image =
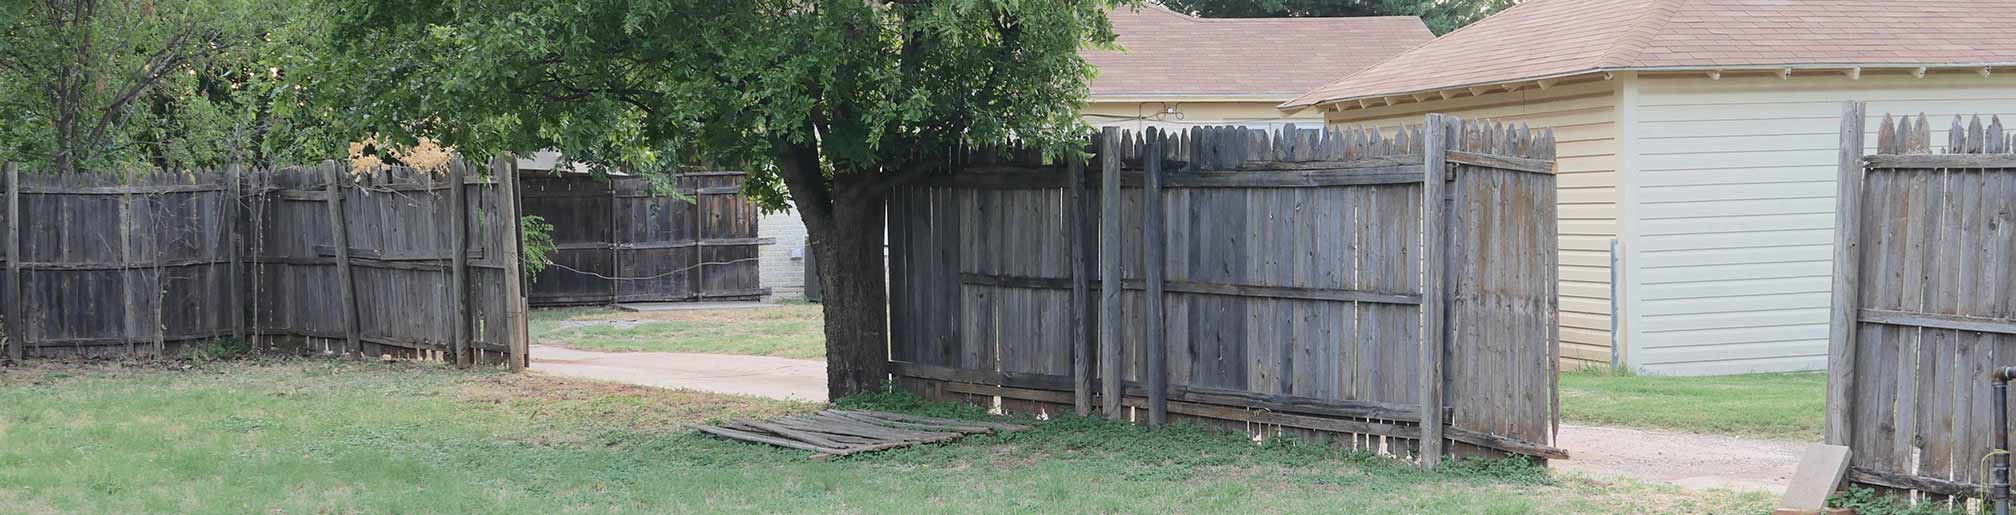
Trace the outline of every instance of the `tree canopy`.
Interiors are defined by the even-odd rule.
[[[309,0],[47,0],[0,3],[0,149],[9,159],[64,173],[88,169],[122,169],[144,166],[175,168],[341,155],[326,123],[303,120],[311,109],[292,71],[313,57],[301,51],[316,44],[321,18],[306,15]]]
[[[879,388],[888,343],[882,252],[883,206],[891,186],[935,171],[957,145],[1018,141],[1062,154],[1081,141],[1087,128],[1078,117],[1093,71],[1076,53],[1084,45],[1109,45],[1115,40],[1104,11],[1122,0],[494,0],[477,2],[414,0],[330,0],[337,2],[336,61],[355,67],[317,93],[344,98],[350,115],[387,141],[406,145],[430,137],[469,156],[553,148],[598,170],[613,166],[659,178],[698,162],[739,163],[751,172],[744,192],[770,210],[793,204],[807,225],[826,296],[829,384],[835,396]]]
[[[1418,16],[1438,35],[1452,31],[1515,4],[1519,0],[1158,0],[1161,4],[1170,9],[1202,17],[1341,17],[1364,16]]]

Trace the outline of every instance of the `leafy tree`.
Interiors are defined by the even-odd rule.
[[[209,166],[229,161],[265,162],[311,149],[293,136],[294,128],[320,132],[324,123],[295,123],[303,92],[280,71],[299,56],[288,51],[316,35],[315,17],[304,15],[304,0],[38,0],[0,3],[0,149],[8,158],[65,173],[88,169],[116,169],[142,165],[161,167]]]
[[[1520,0],[1160,0],[1161,4],[1173,10],[1203,17],[1336,17],[1401,15],[1421,17],[1435,34],[1445,34],[1515,4]]]
[[[883,247],[884,207],[892,186],[937,171],[955,145],[1022,140],[1060,154],[1085,133],[1077,112],[1087,95],[1091,69],[1075,54],[1084,44],[1110,45],[1114,38],[1104,12],[1122,0],[499,0],[485,2],[409,0],[339,0],[338,49],[356,69],[333,74],[354,79],[320,89],[318,95],[337,95],[386,142],[409,145],[428,137],[469,155],[554,148],[601,171],[615,165],[665,178],[683,165],[705,161],[748,164],[752,171],[744,192],[769,210],[794,204],[807,226],[826,298],[829,387],[835,398],[880,387],[888,342]]]

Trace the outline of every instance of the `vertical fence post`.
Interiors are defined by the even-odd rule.
[[[1123,403],[1124,357],[1121,346],[1122,270],[1120,236],[1122,232],[1121,192],[1121,136],[1118,128],[1108,127],[1102,130],[1100,153],[1102,178],[1101,201],[1101,229],[1099,235],[1101,270],[1101,303],[1099,357],[1101,382],[1102,408],[1108,419],[1123,420],[1124,415],[1121,410]]]
[[[1858,101],[1845,101],[1842,107],[1838,155],[1837,202],[1831,311],[1825,443],[1846,446],[1853,431],[1851,412],[1854,392],[1859,274],[1861,200],[1863,184],[1863,124],[1866,117],[1865,106]]]
[[[465,182],[466,172],[470,165],[459,159],[451,163],[448,190],[448,199],[452,214],[449,221],[451,225],[451,260],[449,301],[452,314],[451,346],[457,366],[469,366],[475,363],[470,342],[470,321],[468,301],[468,207]]]
[[[226,250],[229,262],[227,279],[228,297],[227,308],[230,312],[231,335],[243,343],[249,343],[246,333],[245,314],[247,301],[242,288],[243,284],[242,246],[244,238],[242,234],[244,225],[241,221],[242,167],[239,163],[226,166],[222,206],[223,222],[226,226]]]
[[[692,264],[688,271],[688,282],[692,297],[696,302],[705,300],[704,280],[705,252],[707,239],[703,231],[705,227],[706,205],[700,184],[705,181],[695,178],[687,180],[693,184],[692,201],[693,205],[692,236],[694,243],[691,254]],[[714,168],[710,165],[707,169]]]
[[[152,286],[150,292],[153,316],[149,323],[149,328],[153,334],[151,341],[156,357],[166,357],[166,341],[165,310],[167,282],[164,277],[166,273],[166,253],[164,248],[169,239],[164,232],[165,223],[161,221],[164,210],[161,204],[167,200],[167,196],[160,193],[151,193],[143,197],[148,207],[148,215],[152,236],[151,248],[152,256]]]
[[[16,163],[9,162],[4,165],[6,200],[6,225],[5,230],[7,291],[0,293],[5,296],[3,325],[8,345],[8,358],[18,363],[24,359],[27,342],[27,325],[23,316],[22,282],[25,277],[21,274],[22,262],[20,239],[20,188],[19,173]]]
[[[523,211],[518,191],[518,173],[515,157],[506,156],[493,159],[490,166],[491,174],[497,185],[498,205],[504,216],[509,241],[502,249],[503,257],[502,261],[507,324],[504,336],[510,354],[507,358],[513,371],[521,371],[529,366],[529,350],[528,301],[524,284],[524,269],[521,264],[523,239],[522,228]]]
[[[352,356],[361,356],[362,351],[356,299],[351,266],[348,228],[343,201],[343,189],[341,185],[345,175],[336,161],[323,161],[320,166],[324,175],[332,243],[334,250],[338,284],[339,307],[344,325],[345,351]]]
[[[620,199],[617,186],[617,178],[609,177],[606,182],[609,193],[609,229],[608,238],[610,253],[609,277],[608,281],[610,290],[609,299],[609,304],[613,306],[621,302],[619,293],[621,281],[617,278],[622,276],[620,263],[622,256],[619,228],[626,222],[621,219]]]
[[[1069,205],[1067,209],[1071,227],[1071,266],[1072,288],[1070,304],[1073,341],[1072,349],[1074,404],[1078,416],[1089,416],[1092,408],[1092,379],[1091,365],[1094,337],[1090,323],[1090,279],[1093,272],[1090,255],[1094,230],[1089,211],[1086,183],[1089,177],[1086,173],[1085,159],[1081,156],[1070,156],[1068,160]]]
[[[1144,334],[1145,346],[1144,365],[1148,388],[1148,400],[1150,408],[1149,425],[1159,427],[1167,423],[1167,373],[1164,296],[1166,231],[1161,194],[1163,134],[1154,128],[1148,128],[1146,151],[1143,157],[1145,173],[1142,201],[1145,247],[1143,252],[1146,308]]]
[[[1446,183],[1444,179],[1448,141],[1452,123],[1441,114],[1427,114],[1424,123],[1424,190],[1422,223],[1423,261],[1421,308],[1423,312],[1420,355],[1419,398],[1421,413],[1420,465],[1425,469],[1439,466],[1444,451],[1443,432],[1443,354],[1447,344],[1448,297],[1445,287],[1449,266],[1447,231]]]

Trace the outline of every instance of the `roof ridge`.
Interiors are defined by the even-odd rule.
[[[1116,6],[1115,9],[1131,9],[1137,12],[1155,12],[1167,16],[1171,16],[1184,21],[1195,23],[1202,23],[1207,19],[1186,13],[1180,12],[1154,2],[1145,2],[1134,6]]]
[[[1691,0],[1649,0],[1644,10],[1632,23],[1631,29],[1620,35],[1617,39],[1594,63],[1595,69],[1601,69],[1632,66],[1640,62],[1646,45],[1660,33],[1678,11],[1678,5]]]
[[[1538,4],[1543,4],[1553,0],[1530,0],[1525,2],[1518,3],[1482,19],[1417,44],[1407,49],[1347,74],[1327,83],[1323,86],[1305,93],[1277,106],[1277,108],[1296,108],[1324,102],[1332,99],[1308,99],[1308,97],[1319,93],[1333,85],[1339,84],[1369,72],[1387,63],[1404,58],[1415,51],[1441,40],[1461,33],[1484,24],[1492,19],[1508,12]]]

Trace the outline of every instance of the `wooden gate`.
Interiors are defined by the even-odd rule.
[[[523,176],[525,213],[541,217],[551,224],[557,249],[548,267],[532,282],[529,301],[534,305],[610,304],[632,302],[722,300],[754,300],[770,293],[759,284],[758,246],[774,242],[757,236],[757,207],[740,196],[744,172],[687,172],[676,178],[680,196],[658,194],[644,177],[614,176],[606,180],[579,173],[528,172]]]
[[[1943,150],[1936,153],[1932,122],[1923,116],[1884,117],[1872,132],[1864,128],[1866,114],[1860,102],[1847,102],[1842,116],[1826,442],[1852,447],[1850,480],[1865,484],[1922,491],[1929,494],[1980,497],[1988,480],[1984,459],[2003,444],[1993,441],[1994,409],[1988,372],[1999,366],[2016,365],[2016,295],[2012,295],[2012,267],[2016,267],[2016,152],[1999,120],[1955,119],[1944,127]],[[1877,154],[1862,155],[1867,131],[1877,136]]]
[[[1160,424],[1171,416],[1269,433],[1294,432],[1435,463],[1445,454],[1567,456],[1549,445],[1555,425],[1555,198],[1551,134],[1431,115],[1426,126],[1384,136],[1376,131],[1287,130],[1277,133],[1230,127],[1198,128],[1178,135],[1107,130],[1091,163],[1049,163],[1027,149],[978,149],[947,173],[897,191],[890,206],[892,361],[901,387],[931,397],[970,401],[1024,411],[1074,411]]]

